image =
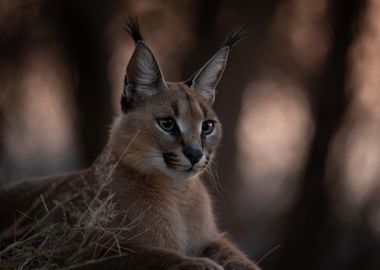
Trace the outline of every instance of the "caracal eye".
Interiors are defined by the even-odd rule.
[[[202,123],[202,133],[203,135],[207,135],[211,134],[214,129],[215,124],[214,121],[210,120],[207,120]]]
[[[175,120],[171,117],[165,117],[163,118],[159,118],[158,117],[157,122],[160,128],[167,132],[172,132],[176,130],[176,124]]]

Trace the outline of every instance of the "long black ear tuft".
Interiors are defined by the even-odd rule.
[[[129,17],[128,21],[125,22],[126,26],[125,24],[124,30],[126,30],[131,36],[136,44],[140,41],[143,41],[143,38],[141,34],[139,25],[138,20],[136,17]]]
[[[240,41],[249,37],[252,33],[249,25],[245,25],[243,26],[238,26],[234,31],[229,34],[225,41],[223,45],[223,47],[229,47],[230,49]]]

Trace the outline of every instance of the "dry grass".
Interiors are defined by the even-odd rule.
[[[41,195],[40,200],[40,206],[45,210],[45,214],[42,218],[34,220],[31,228],[13,241],[0,252],[0,269],[61,269],[71,266],[85,264],[89,261],[102,260],[110,256],[121,255],[129,251],[126,244],[132,238],[128,231],[137,224],[138,220],[125,224],[128,211],[117,210],[113,199],[114,195],[110,188],[113,173],[123,156],[109,169],[109,173],[102,182],[97,185],[90,185],[71,194],[65,194],[65,199],[55,202],[55,206],[50,210]],[[114,220],[121,220],[118,226],[114,226]],[[59,216],[59,220],[50,217]],[[129,149],[128,145],[124,153]]]
[[[48,209],[44,201],[43,197],[41,197],[41,203],[47,213],[40,219],[33,222],[33,226],[25,233],[20,238],[16,239],[4,249],[0,251],[0,259],[1,269],[57,269],[85,262],[87,260],[101,259],[112,255],[125,253],[127,250],[126,245],[128,241],[128,231],[131,227],[124,224],[126,213],[115,209],[115,204],[112,199],[113,195],[106,184],[99,189],[90,188],[82,190],[75,194],[70,194],[70,197],[64,201],[56,202],[56,206],[52,209]],[[109,227],[115,219],[123,215],[124,217],[118,226]],[[50,217],[55,214],[59,214],[62,218],[58,221],[53,221]]]

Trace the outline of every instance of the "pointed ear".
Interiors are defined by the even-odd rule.
[[[211,103],[213,103],[215,99],[215,90],[218,83],[222,75],[227,63],[229,53],[234,45],[238,43],[241,40],[246,38],[250,36],[251,32],[250,33],[249,24],[241,27],[237,27],[226,39],[222,47],[204,66],[189,79],[184,83],[196,91],[197,91],[207,99]]]
[[[163,90],[166,86],[164,79],[159,66],[150,48],[146,45],[144,41],[141,40],[137,42],[136,47],[128,64],[125,77],[124,86],[124,91],[122,99],[122,109],[125,113],[130,107],[132,107],[135,101],[148,99],[147,98],[156,94]]]
[[[190,82],[188,82],[191,88],[197,91],[211,103],[214,103],[215,97],[216,87],[221,77],[226,66],[227,61],[230,48],[226,46],[221,49],[200,69],[192,78]]]

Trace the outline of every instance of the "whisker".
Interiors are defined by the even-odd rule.
[[[218,173],[217,175],[216,163],[212,162],[211,163],[211,164],[205,168],[205,172],[209,175],[209,178],[217,193],[217,194],[222,195],[227,193],[226,191],[221,184],[219,180]]]

